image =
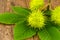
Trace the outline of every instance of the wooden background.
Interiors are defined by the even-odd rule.
[[[27,8],[29,8],[29,1],[31,0],[0,0],[0,13],[6,12],[7,11],[12,12],[11,8],[9,7],[12,5],[17,6],[21,6]],[[0,40],[13,40],[14,39],[13,36],[13,25],[8,25],[0,24]],[[60,4],[60,0],[50,0],[50,9],[53,9]],[[39,40],[38,37],[39,36],[33,36],[33,37],[26,39],[29,40]],[[44,7],[48,4],[48,0],[45,0],[45,6]]]

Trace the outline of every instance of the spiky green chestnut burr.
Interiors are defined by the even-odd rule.
[[[44,0],[31,0],[30,3],[30,9],[32,10],[37,9],[43,7],[44,3]]]
[[[44,27],[45,23],[44,25],[45,19],[41,11],[34,11],[31,13],[30,14],[28,18],[28,22],[30,26],[31,24],[31,27],[38,28],[40,29]]]
[[[59,6],[55,8],[52,12],[51,18],[54,23],[60,25],[60,6]]]

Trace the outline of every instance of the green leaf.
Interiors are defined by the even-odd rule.
[[[60,40],[60,34],[59,30],[55,27],[51,26],[52,27],[48,27],[47,30],[48,32],[52,38],[52,40]]]
[[[56,25],[55,26],[60,32],[60,26]]]
[[[20,21],[24,21],[25,19],[25,17],[20,15],[7,12],[6,13],[0,14],[0,23],[9,24],[14,24]]]
[[[13,39],[16,40],[27,40],[25,39]]]
[[[36,34],[36,31],[28,26],[26,22],[25,21],[23,22],[16,23],[15,27],[14,28],[14,40],[19,40],[29,38]]]
[[[38,30],[38,35],[41,40],[51,40],[51,37],[45,28],[43,29],[39,31]]]
[[[59,27],[55,27],[60,31],[60,26]]]
[[[15,6],[12,6],[12,10],[16,12],[17,14],[27,16],[29,15],[30,10],[28,10],[28,9],[17,6],[13,7]]]
[[[49,17],[51,16],[51,12],[53,12],[49,9],[49,5],[44,12],[45,15]]]

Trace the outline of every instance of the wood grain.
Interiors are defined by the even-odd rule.
[[[0,13],[3,12],[4,12],[4,1],[2,0],[0,0]]]
[[[57,6],[60,6],[60,0],[51,0],[51,6],[50,4],[51,9],[53,9]]]
[[[0,40],[13,40],[13,29],[12,25],[8,25],[0,24]],[[12,1],[8,0],[0,0],[0,13],[7,12],[5,11],[10,11],[10,2]]]

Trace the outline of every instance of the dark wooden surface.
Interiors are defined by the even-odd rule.
[[[7,11],[11,12],[11,7],[10,6],[12,5],[17,6],[21,6],[27,8],[29,8],[29,1],[31,0],[0,0],[0,13],[6,12]],[[0,24],[0,40],[13,40],[13,25],[8,25]],[[54,9],[56,6],[60,5],[60,0],[51,0],[50,7],[50,9]],[[27,38],[27,40],[39,40],[38,37],[39,36],[34,36],[30,38]],[[45,6],[44,7],[48,4],[48,0],[45,0]]]

